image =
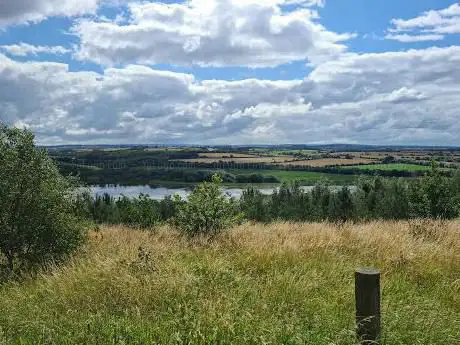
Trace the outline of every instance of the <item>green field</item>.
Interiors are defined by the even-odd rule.
[[[427,171],[431,170],[431,166],[424,166],[413,164],[392,163],[390,164],[380,164],[366,165],[346,166],[341,168],[346,169],[350,169],[371,170],[375,170],[390,171],[394,170],[403,171]]]
[[[243,175],[252,174],[261,174],[267,176],[273,176],[279,178],[283,182],[291,182],[297,180],[306,185],[314,184],[322,179],[327,179],[334,183],[343,184],[347,184],[353,182],[357,176],[349,175],[345,175],[322,173],[317,172],[301,171],[275,170],[271,170],[231,169],[229,170],[225,170],[234,175],[243,174]]]
[[[189,241],[168,228],[153,232],[113,227],[90,234],[90,243],[86,250],[63,267],[53,267],[34,278],[0,285],[0,344],[42,345],[49,344],[104,344],[121,345],[179,344],[200,345],[226,344],[355,345],[354,326],[355,317],[353,276],[355,268],[362,265],[371,265],[382,269],[382,345],[458,345],[460,337],[460,244],[458,221],[428,224],[428,234],[443,231],[440,237],[415,237],[408,222],[375,222],[362,225],[302,224],[243,225],[211,241]]]

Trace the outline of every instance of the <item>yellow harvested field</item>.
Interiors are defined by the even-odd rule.
[[[299,161],[295,161],[280,163],[280,165],[288,166],[301,166],[322,167],[334,166],[345,165],[370,164],[377,162],[376,160],[359,158],[347,159],[332,158],[328,159],[306,160]]]

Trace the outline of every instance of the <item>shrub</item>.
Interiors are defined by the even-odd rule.
[[[133,212],[131,215],[132,218],[130,224],[143,229],[153,228],[160,223],[160,215],[159,208],[156,202],[149,197],[148,195],[140,194],[137,199],[134,199],[131,203],[133,207]]]
[[[173,198],[176,206],[176,215],[172,218],[171,223],[174,227],[190,236],[203,235],[214,235],[236,224],[242,219],[242,215],[238,210],[238,204],[234,199],[230,199],[223,195],[221,188],[222,178],[217,175],[212,175],[212,182],[205,182],[197,186],[190,195],[187,202],[183,200],[177,195]]]
[[[76,185],[72,179],[62,177],[45,150],[36,150],[33,133],[26,130],[13,129],[0,125],[0,259],[10,271],[30,269],[35,266],[51,261],[57,261],[61,260],[77,249],[84,239],[83,227],[81,222],[75,216],[72,198],[75,192]]]

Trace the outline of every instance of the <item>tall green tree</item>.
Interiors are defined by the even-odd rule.
[[[242,211],[245,215],[247,219],[260,222],[267,222],[271,221],[271,214],[268,202],[271,198],[264,195],[256,188],[253,185],[244,190],[242,196],[240,200],[240,206]]]
[[[352,194],[350,190],[347,186],[343,186],[341,189],[336,192],[332,193],[329,199],[328,212],[328,220],[338,222],[345,222],[349,220],[353,220],[355,217],[355,207]]]
[[[329,208],[331,196],[332,195],[330,185],[328,180],[322,180],[317,183],[314,187],[311,192],[311,196],[312,214],[311,220],[316,221],[321,221],[325,220],[329,218]]]
[[[75,216],[73,198],[76,186],[74,181],[59,174],[58,170],[46,152],[35,147],[33,134],[29,131],[12,128],[0,125],[0,252],[5,266],[11,271],[28,269],[51,261],[56,262],[65,258],[78,248],[85,238],[83,225]]]
[[[451,219],[457,217],[459,213],[459,207],[458,200],[455,189],[453,186],[453,180],[442,175],[437,166],[436,162],[432,161],[432,170],[423,177],[422,180],[423,190],[428,201],[428,207],[430,218]]]

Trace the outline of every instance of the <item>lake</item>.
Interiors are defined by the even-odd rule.
[[[91,192],[94,196],[98,195],[102,195],[106,193],[116,198],[123,196],[123,195],[132,198],[137,197],[140,193],[147,195],[156,200],[162,200],[167,196],[171,196],[177,194],[184,198],[186,198],[191,192],[191,188],[165,188],[161,187],[157,188],[153,188],[149,186],[112,186],[90,186]],[[229,196],[238,199],[241,197],[244,189],[240,188],[227,188],[223,188],[225,193]],[[274,188],[259,188],[260,192],[264,194],[269,195],[273,193]],[[306,191],[312,190],[313,186],[304,186],[300,188]],[[343,186],[331,186],[332,189],[337,189]]]

